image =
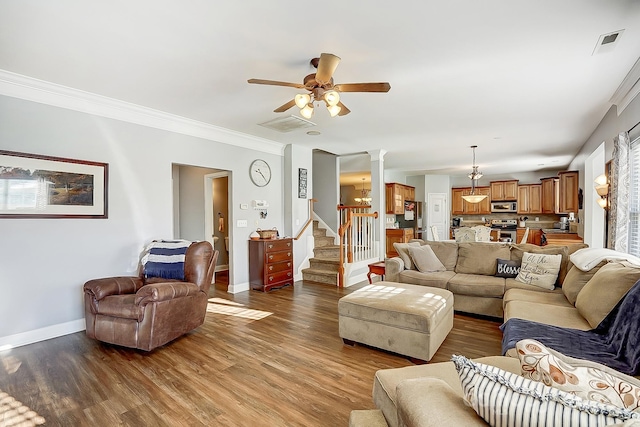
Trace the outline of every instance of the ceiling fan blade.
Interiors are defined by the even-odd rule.
[[[278,112],[283,112],[291,108],[295,105],[295,100],[292,99],[292,100],[286,103],[274,110],[274,112],[280,113]]]
[[[277,81],[260,79],[250,79],[249,78],[248,83],[255,84],[271,85],[280,86],[284,86],[298,88],[303,89],[306,87],[302,84]]]
[[[337,105],[341,107],[341,109],[339,113],[338,112],[338,116],[342,116],[346,115],[350,113],[350,110],[341,102],[340,101]]]
[[[354,83],[338,84],[334,86],[334,89],[340,92],[388,92],[390,89],[390,84],[387,82],[382,82],[378,83]]]
[[[326,53],[322,53],[320,57],[315,78],[317,82],[321,85],[326,84],[330,82],[333,74],[340,61],[340,58],[332,54]]]

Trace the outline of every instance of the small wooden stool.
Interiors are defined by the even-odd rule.
[[[384,260],[379,262],[373,263],[368,265],[369,271],[367,275],[369,283],[372,284],[372,282],[371,275],[374,274],[381,275],[383,280],[384,280],[385,270],[385,264]]]

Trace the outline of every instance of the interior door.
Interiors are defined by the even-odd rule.
[[[440,240],[449,240],[449,212],[447,206],[447,194],[443,193],[428,193],[427,198],[427,236],[428,240],[434,240],[430,227],[435,226]]]

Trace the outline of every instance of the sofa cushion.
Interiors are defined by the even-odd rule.
[[[589,323],[594,329],[598,325],[623,297],[626,293],[640,278],[640,267],[635,267],[631,264],[627,262],[610,262],[600,268],[578,294],[576,301],[576,307],[579,312]]]
[[[409,247],[408,250],[411,258],[418,271],[424,273],[439,272],[446,271],[446,267],[442,263],[437,257],[432,249],[429,245],[424,245],[417,247]]]
[[[560,288],[548,289],[543,288],[529,284],[520,282],[513,278],[505,278],[505,291],[511,289],[521,289],[540,293],[544,293],[555,292],[556,289],[560,290]]]
[[[412,284],[447,289],[447,286],[450,279],[456,275],[456,273],[452,271],[448,271],[429,273],[422,273],[416,270],[404,270],[399,273],[399,281],[402,283]]]
[[[507,304],[512,301],[522,301],[532,303],[537,303],[553,305],[570,308],[574,307],[569,303],[560,289],[542,292],[537,290],[514,288],[509,288],[507,285],[503,299],[503,304],[506,308]],[[508,278],[505,283],[509,283]]]
[[[578,294],[586,284],[595,274],[599,269],[608,262],[604,260],[588,271],[583,271],[575,265],[573,265],[567,274],[562,285],[562,290],[567,299],[571,304],[575,305],[576,299]]]
[[[562,260],[562,255],[534,254],[526,252],[523,255],[521,268],[516,278],[517,281],[547,289],[554,290]]]
[[[587,401],[555,388],[494,367],[474,362],[462,356],[453,356],[453,361],[459,374],[465,399],[478,414],[492,426],[503,425],[523,426],[556,425],[568,426],[601,425],[611,424],[633,418],[640,418],[640,414],[611,405]]]
[[[499,277],[468,274],[457,274],[449,280],[448,289],[455,294],[462,295],[485,297],[501,298],[503,296],[505,287],[505,279]]]
[[[516,349],[521,365],[521,375],[532,380],[542,382],[546,385],[575,395],[584,399],[610,404],[632,410],[640,409],[640,380],[619,372],[604,365],[587,360],[572,358],[545,346],[538,341],[531,339],[523,339],[516,344]]]
[[[497,258],[509,259],[510,255],[510,249],[508,244],[500,243],[495,243],[476,242],[472,243],[458,243],[458,261],[455,269],[456,273],[485,275],[492,276],[496,273],[497,267]]]
[[[562,260],[556,283],[558,286],[562,284],[568,271],[569,261],[569,246],[553,246],[541,247],[534,245],[524,243],[526,244],[520,244],[512,245],[510,259],[521,262],[524,253],[526,252],[538,254],[548,254],[553,255],[558,254],[562,254]]]
[[[519,274],[521,265],[516,261],[506,260],[498,258],[497,261],[497,266],[496,277],[509,278],[515,278]]]
[[[425,243],[431,247],[435,254],[438,258],[444,265],[448,271],[454,271],[458,260],[458,245],[456,242],[448,241],[429,241]]]
[[[409,243],[393,243],[393,246],[396,251],[398,255],[402,260],[404,264],[404,268],[408,270],[413,270],[415,268],[408,250],[409,247],[419,247],[421,243],[417,242],[413,242]]]
[[[535,322],[567,328],[583,330],[588,330],[592,329],[590,325],[575,307],[568,305],[564,306],[560,305],[551,305],[546,302],[537,302],[517,300],[512,300],[505,304],[504,309],[504,318],[505,322],[512,318],[518,318]]]
[[[377,370],[374,376],[373,391],[372,395],[375,406],[381,409],[390,427],[398,426],[396,403],[397,399],[397,388],[401,382],[409,379],[431,377],[443,380],[457,395],[462,396],[462,391],[456,370],[452,362],[442,362],[419,365],[407,366],[399,368]],[[520,365],[518,357],[490,356],[476,359],[476,361],[501,368],[510,372],[520,373]]]

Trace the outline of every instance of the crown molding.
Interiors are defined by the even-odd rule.
[[[612,97],[611,96],[610,102],[617,106],[617,113],[619,116],[622,112],[633,100],[640,92],[640,59],[638,59]]]
[[[272,154],[283,156],[285,145],[280,143],[179,116],[111,98],[6,71],[0,69],[0,94],[7,96],[109,118],[213,141]]]

